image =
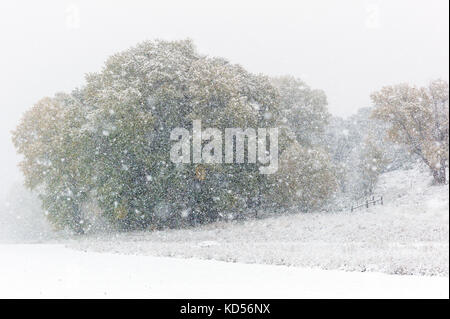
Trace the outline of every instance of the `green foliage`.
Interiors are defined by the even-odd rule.
[[[361,184],[358,188],[362,190],[362,195],[366,196],[368,195],[372,195],[380,174],[384,171],[388,163],[384,153],[381,147],[379,147],[374,141],[374,137],[366,139],[361,152],[358,165],[356,168],[359,172],[360,179],[357,181]]]
[[[304,115],[310,126],[304,126],[303,134],[318,134],[327,116],[325,96],[306,87],[300,82],[293,82],[295,87],[287,91],[278,89],[272,85],[267,77],[249,73],[238,65],[233,65],[222,59],[205,57],[198,54],[191,41],[148,41],[110,57],[101,71],[87,75],[85,87],[70,94],[62,94],[41,100],[25,115],[14,134],[14,143],[19,153],[25,155],[21,165],[28,186],[38,190],[51,221],[63,227],[67,226],[81,234],[89,225],[84,209],[86,203],[94,203],[103,217],[118,229],[127,230],[166,226],[175,227],[188,223],[194,224],[214,221],[229,212],[240,215],[246,208],[258,206],[273,193],[282,193],[287,202],[294,202],[296,197],[268,177],[259,174],[257,164],[175,164],[170,161],[170,132],[177,127],[192,129],[192,120],[201,120],[203,126],[223,130],[230,127],[285,127],[279,140],[280,152],[289,152],[287,145],[295,140],[290,133],[295,131],[300,141],[301,128],[286,123],[286,115],[291,108],[297,119]],[[295,148],[297,159],[294,172],[289,166],[282,168],[282,174],[302,174],[302,182],[296,185],[297,192],[309,188],[311,193],[300,197],[300,203],[309,209],[319,207],[333,189],[324,155],[303,154],[304,150]],[[296,96],[287,102],[286,91]],[[321,161],[319,169],[314,166],[314,161]],[[328,184],[312,186],[326,180]]]
[[[295,135],[296,140],[303,145],[310,145],[316,143],[324,131],[330,117],[327,108],[327,99],[325,93],[320,90],[314,90],[300,80],[290,76],[282,76],[284,77],[272,78],[271,82],[276,87],[280,94],[280,112],[284,122]]]
[[[419,157],[431,170],[436,184],[445,184],[447,180],[446,170],[448,166],[449,152],[449,87],[447,82],[442,80],[435,80],[430,83],[428,87],[415,87],[405,84],[383,87],[380,91],[373,93],[371,97],[375,107],[372,114],[373,118],[385,121],[391,125],[389,131],[389,139],[395,143],[407,146],[411,153]]]
[[[89,178],[91,167],[84,165],[83,150],[86,150],[80,135],[80,130],[83,120],[84,107],[74,98],[70,95],[64,94],[59,94],[54,98],[45,98],[41,100],[23,116],[22,120],[17,129],[13,133],[13,141],[19,153],[25,155],[20,165],[25,177],[25,184],[32,189],[38,188],[41,200],[50,220],[57,224],[70,227],[79,233],[83,232],[82,226],[83,222],[80,210],[81,203],[86,199],[90,184]]]

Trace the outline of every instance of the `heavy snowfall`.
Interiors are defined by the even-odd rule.
[[[15,154],[3,170],[20,171],[14,181],[5,179],[0,206],[0,298],[449,298],[449,96],[448,71],[434,71],[422,77],[412,72],[391,79],[386,72],[375,85],[368,74],[361,75],[361,93],[356,86],[341,102],[366,92],[366,101],[345,114],[336,111],[335,84],[313,80],[326,73],[317,63],[314,78],[294,70],[273,73],[266,68],[256,69],[231,57],[205,50],[201,40],[187,36],[164,39],[154,36],[116,47],[102,55],[102,64],[83,70],[84,79],[75,85],[47,87],[13,120],[5,140]],[[385,6],[370,6],[363,32],[399,33],[391,26],[384,30],[376,12]],[[68,10],[71,33],[80,28],[76,3]],[[429,68],[448,69],[448,38],[447,45],[436,44],[446,55],[447,62],[429,61]],[[367,36],[384,45],[388,43],[372,34]],[[324,12],[312,10],[311,14],[321,17]],[[380,12],[399,13],[393,7]],[[366,65],[376,63],[367,57]],[[416,45],[397,43],[400,47]]]

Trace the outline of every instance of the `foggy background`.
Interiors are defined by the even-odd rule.
[[[69,92],[84,83],[84,74],[99,70],[108,56],[144,40],[159,38],[169,40],[192,38],[200,53],[224,57],[243,66],[251,72],[272,75],[290,74],[301,78],[314,88],[324,89],[328,97],[330,111],[335,115],[348,116],[361,107],[370,105],[369,94],[383,86],[403,82],[422,85],[435,78],[448,79],[449,57],[449,21],[447,0],[341,1],[332,0],[308,1],[225,1],[214,3],[206,1],[18,1],[1,0],[0,5],[0,97],[1,105],[0,128],[0,143],[2,159],[0,167],[0,196],[4,196],[11,182],[20,180],[20,174],[16,166],[18,159],[10,139],[10,132],[16,125],[22,113],[43,96],[52,96],[59,91]]]

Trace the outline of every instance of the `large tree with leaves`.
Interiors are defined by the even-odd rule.
[[[206,57],[197,53],[191,41],[147,41],[110,57],[101,71],[86,75],[86,86],[70,94],[62,94],[41,100],[25,115],[14,134],[15,145],[24,158],[21,165],[29,186],[38,189],[51,220],[59,225],[68,226],[80,233],[86,229],[89,213],[85,207],[93,207],[115,227],[125,230],[153,227],[160,225],[177,226],[181,224],[213,221],[230,212],[237,216],[248,208],[257,206],[282,189],[268,177],[260,174],[257,165],[248,163],[218,164],[197,163],[187,164],[173,163],[170,158],[172,129],[181,127],[191,131],[194,120],[199,120],[204,127],[213,127],[223,132],[227,128],[283,127],[279,142],[281,154],[294,139],[289,133],[299,129],[285,123],[287,106],[281,102],[285,94],[271,84],[267,77],[250,73],[238,65],[234,65],[223,59]],[[302,112],[309,117],[315,95],[307,90],[308,99],[301,102]],[[321,194],[310,194],[316,208]],[[312,125],[311,130],[316,131],[317,125]],[[311,128],[305,127],[305,135]],[[297,187],[311,187],[306,184]],[[292,172],[300,174],[307,171]]]
[[[436,184],[444,184],[446,180],[446,169],[448,165],[449,139],[449,89],[447,81],[437,80],[430,83],[429,87],[416,87],[405,84],[384,87],[378,92],[373,93],[371,97],[375,107],[372,114],[374,118],[390,123],[389,138],[393,141],[407,145],[410,151],[420,157],[431,170]]]
[[[295,138],[301,145],[310,145],[316,143],[324,132],[330,118],[330,115],[327,108],[327,99],[325,93],[321,90],[312,89],[306,83],[299,79],[289,76],[282,76],[271,79],[271,83],[276,87],[280,95],[280,112],[284,124],[288,126],[295,136]]]
[[[83,203],[86,199],[91,186],[90,180],[92,167],[85,164],[86,155],[90,150],[81,136],[80,131],[85,119],[85,108],[73,95],[59,94],[52,98],[44,98],[34,105],[30,110],[26,112],[17,128],[13,133],[13,141],[19,153],[24,156],[20,166],[25,178],[25,182],[28,187],[37,191],[49,218],[55,225],[67,226],[79,233],[83,233],[84,225],[81,209]]]
[[[170,150],[173,143],[169,136],[174,128],[180,127],[191,130],[193,121],[198,119],[204,127],[213,127],[222,131],[229,127],[270,127],[275,125],[276,117],[266,119],[265,113],[277,114],[277,93],[266,77],[252,75],[237,65],[233,65],[222,59],[204,57],[198,54],[190,41],[167,42],[158,41],[143,43],[110,58],[101,72],[89,75],[84,92],[85,103],[92,108],[86,124],[86,134],[94,151],[92,160],[96,174],[96,200],[110,220],[126,229],[158,224],[177,223],[180,219],[179,212],[188,211],[190,220],[195,223],[216,220],[224,210],[237,210],[248,205],[260,191],[257,168],[254,164],[216,165],[201,165],[205,172],[203,178],[198,178],[199,163],[183,164],[171,163]]]

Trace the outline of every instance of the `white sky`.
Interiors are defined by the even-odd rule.
[[[449,79],[449,0],[372,0],[234,1],[181,1],[91,1],[33,1],[1,0],[0,5],[0,101],[1,105],[0,128],[0,146],[2,150],[2,163],[0,173],[4,187],[19,176],[16,167],[17,157],[10,141],[10,130],[14,128],[21,114],[41,97],[53,95],[56,91],[69,91],[82,84],[86,72],[97,71],[108,56],[146,39],[173,39],[192,38],[201,53],[220,56],[242,65],[252,72],[273,75],[290,74],[302,78],[313,87],[325,90],[329,100],[329,109],[333,114],[347,116],[361,107],[370,105],[369,94],[384,85],[405,82],[422,85],[435,78]]]

